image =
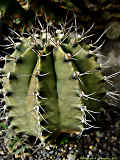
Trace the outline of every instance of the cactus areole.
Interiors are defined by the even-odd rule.
[[[101,103],[104,99],[105,92],[104,83],[104,78],[101,73],[100,66],[97,62],[97,57],[95,53],[90,51],[90,44],[81,43],[81,40],[84,39],[84,34],[82,35],[78,34],[74,28],[71,27],[63,31],[56,29],[54,34],[48,31],[48,29],[39,31],[40,33],[33,36],[29,36],[28,38],[20,37],[20,43],[14,43],[15,51],[10,55],[5,57],[5,64],[3,70],[2,78],[3,87],[2,91],[4,94],[4,96],[8,119],[10,120],[10,124],[9,128],[13,129],[18,133],[23,132],[27,134],[35,136],[40,138],[43,137],[46,132],[50,135],[52,134],[64,132],[67,133],[75,133],[77,132],[82,133],[86,129],[94,127],[90,123],[87,119],[87,115],[94,120],[93,114],[101,111]]]

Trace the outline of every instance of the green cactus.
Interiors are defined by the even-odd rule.
[[[16,131],[16,133],[23,132],[38,137],[42,140],[42,136],[46,136],[46,132],[48,132],[48,135],[57,135],[64,132],[67,133],[72,133],[77,132],[82,133],[86,129],[95,127],[88,123],[86,116],[90,116],[94,121],[95,119],[91,112],[97,113],[103,109],[103,105],[104,97],[106,94],[106,90],[104,86],[105,80],[103,75],[102,75],[100,66],[97,62],[97,57],[95,53],[90,51],[90,45],[86,44],[80,42],[82,38],[76,31],[69,31],[75,27],[71,27],[67,33],[67,29],[66,31],[55,29],[56,35],[51,32],[47,33],[49,25],[46,31],[42,30],[39,35],[29,36],[28,38],[20,37],[21,42],[15,44],[15,50],[12,55],[5,57],[6,62],[3,70],[4,74],[2,74],[3,87],[2,91],[4,92],[6,104],[6,110],[8,110],[8,119],[12,120],[9,127]]]

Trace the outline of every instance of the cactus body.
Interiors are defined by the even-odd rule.
[[[99,69],[100,67],[96,60],[98,59],[95,54],[89,52],[89,46],[84,47],[84,46],[79,44],[77,37],[73,40],[74,35],[70,36],[59,45],[52,41],[60,40],[64,39],[64,35],[59,38],[52,37],[47,36],[47,44],[44,40],[44,33],[41,32],[39,39],[39,43],[35,44],[35,48],[39,49],[37,52],[34,48],[34,44],[30,37],[28,38],[22,38],[20,44],[17,45],[15,51],[11,56],[5,58],[7,60],[4,67],[4,72],[3,80],[4,84],[3,91],[6,95],[5,97],[7,109],[9,109],[8,118],[11,118],[11,122],[10,126],[18,133],[20,132],[24,132],[28,134],[40,137],[44,131],[52,133],[59,133],[64,132],[68,133],[81,132],[86,128],[90,128],[93,126],[87,123],[86,116],[87,108],[92,109],[95,111],[100,111],[102,107],[101,106],[105,93],[104,82],[104,78],[101,73]],[[52,47],[53,48],[48,51]]]

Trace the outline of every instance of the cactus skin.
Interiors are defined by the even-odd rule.
[[[7,63],[5,66],[5,67],[4,71],[10,73],[10,75],[8,79],[5,77],[5,82],[4,86],[6,91],[9,93],[11,93],[11,95],[6,96],[6,101],[8,108],[10,105],[11,109],[11,110],[9,114],[9,117],[15,119],[15,121],[13,120],[11,124],[11,126],[18,126],[18,127],[22,132],[22,130],[28,133],[31,133],[31,129],[35,130],[34,129],[35,123],[34,117],[35,116],[31,115],[35,113],[31,112],[33,109],[32,105],[34,105],[34,103],[33,99],[30,98],[32,97],[26,94],[33,94],[33,90],[30,90],[29,92],[29,88],[32,89],[30,88],[34,89],[34,86],[32,87],[29,86],[30,81],[32,76],[24,76],[27,75],[32,75],[37,59],[37,57],[30,48],[25,49],[25,51],[23,52],[24,49],[22,48],[23,46],[22,45],[17,48],[11,57],[13,56],[16,60],[8,62]],[[20,63],[19,64],[19,59],[22,62]],[[24,105],[24,109],[22,108]],[[20,116],[23,115],[22,117]]]
[[[104,101],[104,96],[106,94],[106,90],[104,86],[104,78],[101,72],[101,70],[100,66],[97,62],[97,57],[94,52],[90,52],[89,49],[89,47],[85,49],[84,44],[82,48],[80,45],[77,45],[77,47],[70,47],[73,45],[68,45],[70,46],[66,46],[70,49],[68,50],[72,50],[72,55],[77,55],[74,58],[78,59],[74,61],[74,69],[78,71],[79,71],[80,74],[83,74],[88,72],[88,74],[86,74],[80,77],[82,83],[80,83],[80,87],[83,92],[87,95],[94,93],[92,96],[92,98],[96,99],[96,102],[95,100],[87,99],[83,100],[84,105],[86,105],[89,109],[97,111],[101,111],[103,108],[102,103],[98,103],[98,102],[100,98],[100,102]],[[67,49],[65,44],[64,48]],[[80,54],[75,54],[78,52]],[[103,96],[101,96],[102,94]],[[79,93],[80,95],[80,92]]]
[[[10,57],[6,57],[6,59],[13,58],[13,60],[7,61],[3,69],[7,76],[4,76],[3,79],[4,85],[3,90],[6,94],[5,98],[6,102],[7,108],[11,108],[7,117],[12,119],[11,120],[10,128],[13,128],[17,133],[22,132],[41,138],[42,134],[44,135],[44,131],[45,131],[57,134],[63,132],[68,133],[81,132],[86,129],[85,125],[89,128],[93,127],[86,122],[86,108],[92,109],[95,111],[100,111],[102,103],[101,103],[104,99],[105,92],[104,83],[104,78],[98,68],[100,68],[99,64],[96,61],[96,55],[89,52],[89,45],[85,47],[76,42],[76,38],[73,42],[73,35],[68,37],[62,44],[58,45],[53,45],[50,38],[46,44],[42,46],[44,42],[43,34],[40,38],[42,42],[39,51],[34,53],[33,48],[34,48],[34,44],[31,37],[27,38],[21,38],[21,43],[17,45],[15,51]],[[53,50],[48,51],[48,48],[52,46]],[[54,41],[57,39],[59,40],[59,38],[55,38]],[[35,46],[40,47],[35,44]],[[64,39],[64,35],[62,38]]]

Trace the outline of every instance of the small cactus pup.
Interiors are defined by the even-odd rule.
[[[17,133],[23,132],[29,135],[37,136],[42,142],[47,137],[53,135],[55,136],[61,133],[77,133],[82,134],[83,130],[96,127],[89,123],[92,121],[86,118],[88,117],[95,121],[94,114],[103,110],[103,104],[106,94],[105,84],[108,79],[102,75],[100,66],[97,61],[97,55],[94,51],[90,51],[91,45],[85,43],[86,34],[87,32],[81,34],[76,31],[76,27],[63,28],[59,29],[48,24],[45,30],[39,20],[40,27],[39,34],[35,34],[31,35],[27,38],[19,36],[21,42],[16,43],[11,39],[12,43],[14,43],[14,51],[11,55],[4,57],[5,63],[4,67],[1,72],[1,79],[3,84],[2,92],[4,96],[5,102],[4,106],[6,114],[3,118],[7,118],[10,122],[9,128],[13,130]],[[13,32],[18,35],[14,30]]]

